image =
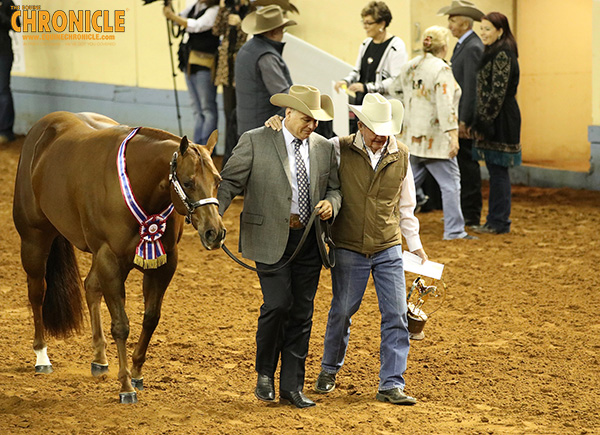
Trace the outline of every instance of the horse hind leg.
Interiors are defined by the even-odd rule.
[[[86,300],[90,316],[90,321],[92,334],[93,358],[91,365],[91,372],[94,377],[102,376],[108,372],[108,360],[106,355],[107,341],[103,328],[101,318],[102,289],[92,268],[86,279],[84,284],[86,293]]]
[[[28,295],[34,319],[34,339],[33,346],[36,357],[35,369],[37,373],[51,373],[53,369],[47,354],[47,345],[45,333],[56,336],[66,336],[74,329],[79,329],[82,322],[80,284],[78,271],[71,245],[62,236],[54,237],[51,232],[34,230],[29,232],[27,236],[22,238],[21,249],[22,264],[27,275]]]

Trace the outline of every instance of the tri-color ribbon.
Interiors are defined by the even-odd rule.
[[[166,223],[174,208],[172,203],[161,213],[148,216],[141,206],[138,203],[133,193],[126,169],[126,159],[125,154],[127,145],[131,138],[136,135],[140,128],[138,127],[131,131],[121,144],[117,156],[117,166],[121,191],[125,202],[132,214],[140,224],[140,242],[135,249],[134,263],[139,266],[145,269],[155,269],[166,263],[167,258],[161,238],[166,228]]]

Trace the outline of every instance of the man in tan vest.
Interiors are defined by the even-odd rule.
[[[349,338],[351,318],[360,306],[367,284],[369,276],[373,275],[381,313],[380,378],[377,400],[403,405],[414,405],[417,400],[404,393],[405,381],[403,375],[406,369],[409,346],[406,294],[402,257],[402,235],[406,239],[409,250],[425,261],[427,257],[419,238],[419,223],[413,212],[416,204],[414,181],[408,158],[410,153],[405,145],[396,141],[394,135],[400,133],[404,111],[402,103],[397,100],[388,100],[376,92],[366,95],[362,106],[349,106],[358,118],[358,133],[345,137],[331,139],[339,158],[339,176],[343,198],[342,205],[332,227],[335,246],[336,265],[332,269],[333,296],[326,329],[322,367],[314,390],[319,393],[330,393],[335,387],[336,375],[343,365]],[[278,129],[278,119],[271,118],[266,124]]]

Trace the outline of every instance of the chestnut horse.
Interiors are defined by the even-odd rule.
[[[33,347],[37,356],[36,372],[48,373],[53,370],[47,355],[45,333],[62,338],[80,329],[83,319],[81,281],[73,247],[92,254],[92,266],[83,283],[90,316],[93,349],[92,374],[97,376],[107,372],[106,340],[101,323],[100,306],[103,297],[111,316],[111,334],[117,344],[121,403],[134,403],[138,401],[134,387],[143,389],[142,370],[151,337],[159,321],[163,297],[176,269],[178,258],[177,245],[183,232],[184,216],[196,228],[205,249],[220,248],[226,235],[215,197],[220,178],[210,156],[217,140],[215,131],[206,146],[198,146],[167,132],[150,128],[132,129],[102,115],[87,113],[54,112],[44,117],[31,128],[24,141],[16,179],[13,209],[13,218],[21,239],[21,261],[27,276],[28,294],[33,313],[35,332]],[[142,271],[145,308],[141,334],[132,356],[132,370],[128,368],[126,343],[129,333],[129,321],[125,311],[125,280],[133,267]],[[141,218],[133,216],[133,209],[141,210]],[[128,195],[134,208],[124,202]]]

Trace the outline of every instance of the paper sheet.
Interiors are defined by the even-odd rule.
[[[444,265],[439,263],[433,262],[428,260],[423,264],[421,264],[421,258],[418,256],[407,251],[403,251],[403,264],[405,272],[410,272],[429,277],[435,279],[440,279],[443,271]]]

